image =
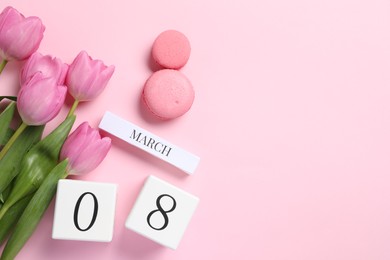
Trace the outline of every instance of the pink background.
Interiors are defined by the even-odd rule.
[[[47,28],[40,49],[41,53],[54,55],[69,63],[83,48],[94,57],[116,66],[116,71],[105,92],[97,100],[79,106],[77,124],[87,120],[96,127],[104,112],[109,110],[200,156],[202,161],[192,177],[116,139],[108,156],[98,169],[78,179],[115,183],[119,183],[114,236],[112,243],[101,243],[51,240],[54,206],[50,207],[37,230],[17,259],[206,259],[367,260],[390,260],[390,101],[390,2],[386,0],[307,0],[187,1],[178,0],[156,1],[131,1],[73,0],[61,1],[39,0],[33,2],[18,0],[1,0],[0,9],[12,5],[27,16],[36,15],[42,19]],[[139,100],[144,82],[153,73],[150,58],[151,45],[156,36],[165,29],[176,29],[186,33],[193,47],[190,61],[182,70],[192,82],[197,93],[193,108],[181,118],[165,122],[157,121],[147,113]],[[145,180],[151,173],[199,197],[201,201],[178,249],[174,251],[163,247],[126,229],[123,225]],[[19,64],[11,63],[0,77],[1,94],[16,94]],[[50,130],[66,116],[67,106],[53,123],[49,124]]]

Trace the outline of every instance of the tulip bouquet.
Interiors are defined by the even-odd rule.
[[[25,17],[12,7],[6,7],[0,15],[0,74],[9,61],[25,61],[20,73],[20,89],[17,97],[0,96],[0,100],[8,100],[6,108],[0,113],[0,244],[4,243],[9,236],[0,259],[13,259],[22,248],[25,243],[32,234],[50,203],[55,193],[58,180],[66,177],[70,174],[80,174],[91,171],[99,165],[109,151],[112,141],[107,137],[102,138],[97,130],[90,127],[87,122],[82,123],[73,133],[69,135],[76,118],[75,111],[79,102],[92,100],[102,92],[114,72],[114,66],[105,66],[102,61],[92,59],[85,51],[81,51],[69,66],[59,59],[36,52],[42,39],[45,28],[38,17]],[[42,140],[42,135],[45,125],[57,115],[63,106],[67,91],[74,98],[74,102],[63,122]],[[14,130],[11,126],[18,116],[22,122]]]

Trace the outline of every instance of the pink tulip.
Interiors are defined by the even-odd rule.
[[[70,93],[76,100],[81,101],[86,101],[91,100],[95,98],[103,91],[112,75],[114,71],[114,66],[107,67],[102,61],[98,60],[93,60],[85,51],[81,51],[69,67],[69,70],[65,81]]]
[[[17,100],[17,107],[20,115],[24,123],[28,125],[41,125],[45,124],[55,117],[59,112],[64,102],[67,90],[66,86],[57,85],[57,80],[54,78],[45,78],[42,73],[38,72],[28,81],[22,87],[19,92]]]
[[[42,39],[45,28],[41,21],[38,17],[28,17],[26,18],[15,9],[11,7],[6,7],[0,15],[0,57],[6,60],[24,60],[37,50]]]
[[[98,130],[90,127],[87,122],[84,122],[68,137],[63,146],[61,152],[60,157],[61,161],[67,158],[69,159],[70,170],[72,174],[80,174],[92,171],[100,164],[107,154],[111,146],[111,139],[108,137],[101,138]]]
[[[27,81],[31,79],[34,74],[40,71],[44,77],[49,77],[57,79],[57,85],[63,85],[66,75],[68,69],[68,65],[62,62],[60,59],[51,57],[50,55],[44,56],[36,51],[27,61],[23,67],[22,67],[20,76],[20,82],[23,86]]]

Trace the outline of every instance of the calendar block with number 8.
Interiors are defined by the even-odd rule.
[[[135,204],[126,221],[126,227],[156,242],[173,249],[177,248],[187,226],[197,206],[200,199],[172,185],[153,176],[149,176],[145,183],[143,188],[138,197]]]
[[[77,240],[105,242],[111,242],[113,235],[117,184],[112,184],[74,180],[60,180],[57,187],[57,194],[56,201],[52,236],[54,239]]]

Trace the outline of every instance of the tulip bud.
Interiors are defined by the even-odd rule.
[[[20,77],[20,82],[23,86],[27,81],[31,79],[35,73],[40,72],[42,73],[43,77],[48,78],[48,77],[55,78],[58,85],[63,85],[66,75],[68,69],[68,65],[62,62],[60,59],[51,57],[50,55],[44,56],[36,51],[27,61],[23,67],[22,66]]]
[[[67,90],[66,86],[57,85],[57,80],[54,78],[45,78],[40,72],[35,74],[32,78],[23,85],[19,92],[17,100],[17,105],[18,111],[24,123],[28,125],[41,125],[45,124],[55,117],[59,112],[64,102]]]
[[[98,130],[90,127],[87,122],[84,122],[68,137],[63,146],[60,155],[60,160],[68,159],[70,167],[70,174],[80,174],[92,171],[100,164],[107,154],[111,146],[111,139],[108,137],[101,138]]]
[[[100,60],[93,60],[85,51],[81,51],[69,67],[68,73],[65,81],[71,95],[78,101],[87,101],[91,100],[95,98],[103,91],[112,75],[115,69],[112,65],[108,67]]]
[[[42,39],[45,28],[41,21],[38,17],[28,17],[26,18],[15,9],[11,7],[6,7],[0,15],[0,57],[6,60],[24,60],[37,50]]]

